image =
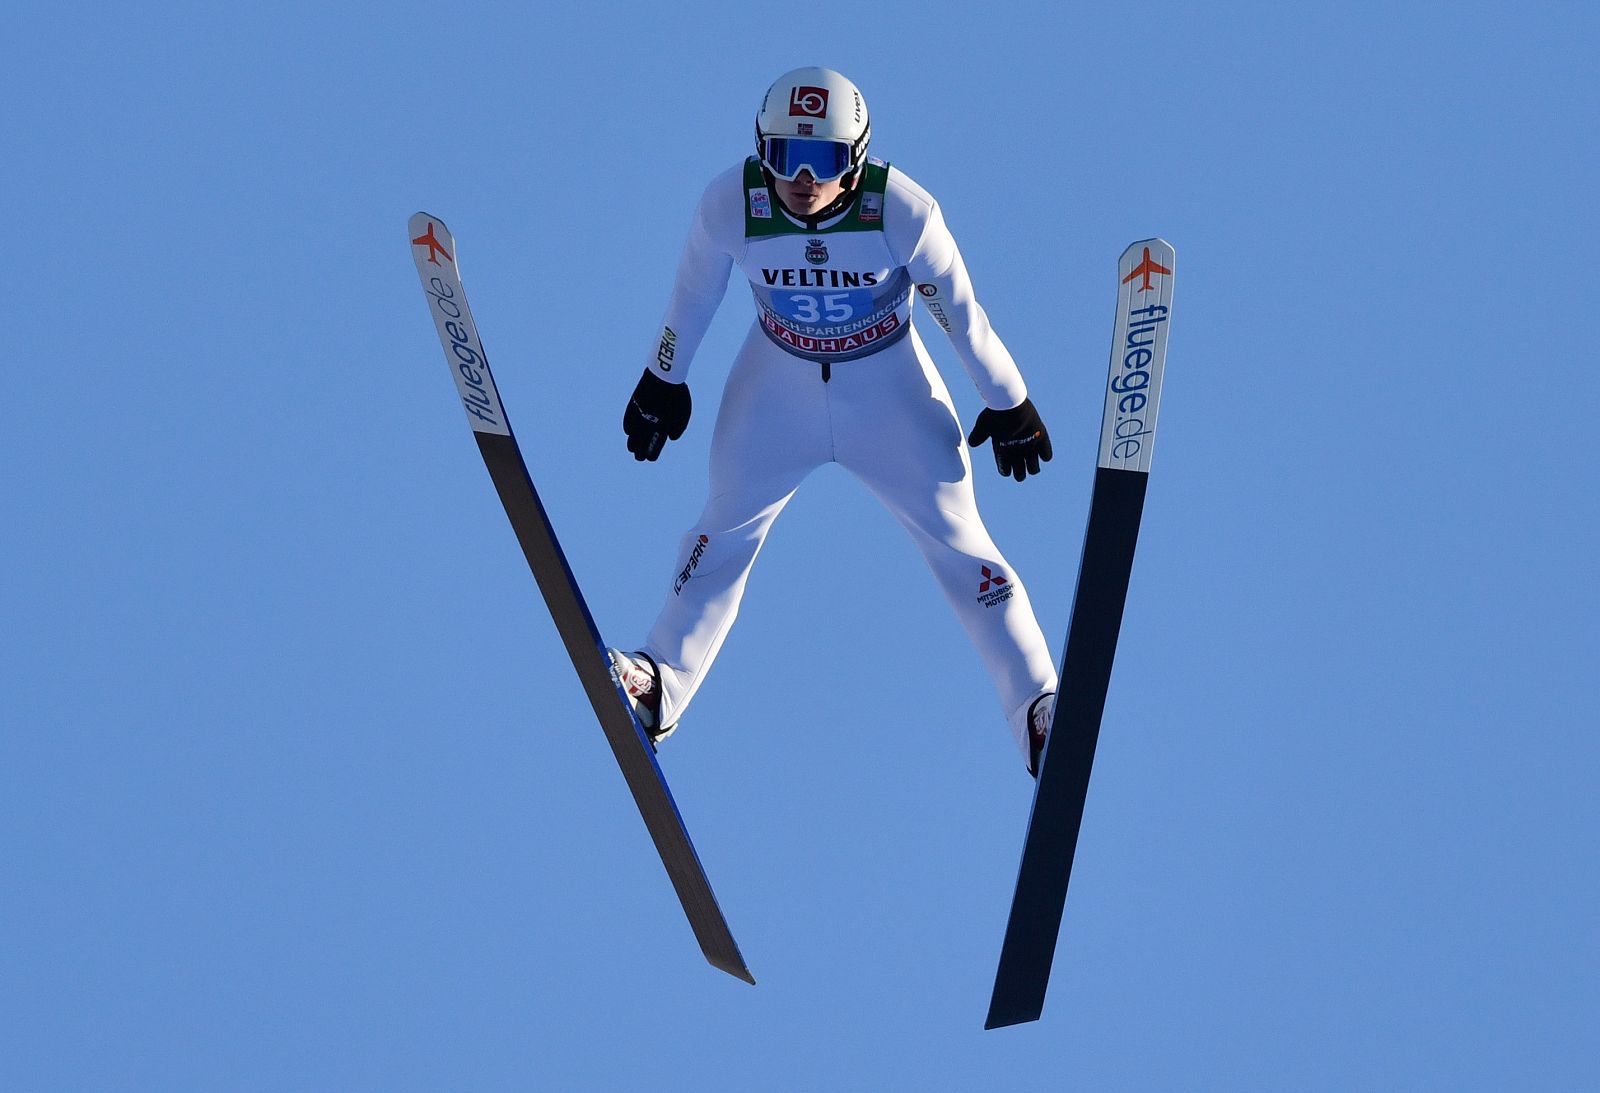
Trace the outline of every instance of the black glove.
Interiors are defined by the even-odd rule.
[[[661,379],[647,368],[634,391],[624,414],[623,428],[628,437],[628,449],[637,461],[657,460],[668,439],[676,440],[681,437],[691,416],[691,397],[687,385],[670,383]]]
[[[968,439],[969,446],[975,447],[992,438],[994,455],[999,473],[1003,476],[1010,475],[1020,482],[1030,473],[1039,475],[1041,461],[1049,462],[1053,453],[1048,433],[1030,399],[1025,399],[1019,406],[1005,410],[983,409],[979,415]]]

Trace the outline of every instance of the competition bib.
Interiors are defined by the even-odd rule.
[[[894,264],[883,235],[882,223],[888,164],[870,158],[855,201],[839,219],[825,228],[807,228],[786,216],[767,186],[757,158],[750,157],[745,166],[746,251],[741,266],[751,285],[761,327],[768,337],[787,352],[818,363],[831,363],[862,358],[895,342],[909,331],[911,280],[905,268]]]

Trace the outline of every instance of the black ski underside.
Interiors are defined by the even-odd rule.
[[[1097,468],[1075,599],[1060,672],[1060,684],[1048,746],[1043,757],[1020,869],[985,1029],[1037,1020],[1041,1013],[1058,936],[1120,629],[1148,480],[1145,472]]]
[[[611,675],[605,647],[554,532],[514,437],[475,431],[477,443],[503,505],[561,637],[707,960],[715,967],[749,983],[755,982],[731,933],[656,762],[653,751],[627,707]]]

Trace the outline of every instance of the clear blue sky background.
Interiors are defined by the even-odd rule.
[[[0,433],[0,1087],[10,1090],[1593,1088],[1597,1069],[1596,573],[1596,359],[1590,336],[1600,25],[1592,5],[1261,4],[752,6],[288,4],[260,13],[215,6],[26,6],[12,15],[4,72],[6,371]],[[1038,1025],[981,1031],[1031,793],[985,676],[904,534],[844,472],[819,471],[776,527],[723,660],[663,762],[759,987],[705,966],[526,571],[459,410],[410,262],[404,222],[421,207],[450,222],[482,332],[527,457],[607,637],[631,644],[654,618],[679,535],[699,509],[716,397],[751,307],[735,284],[691,376],[699,409],[686,439],[643,468],[625,453],[619,416],[652,341],[693,204],[709,177],[746,154],[757,97],[778,72],[808,62],[844,69],[866,92],[881,153],[939,196],[984,300],[1052,429],[1057,457],[1039,481],[980,480],[985,515],[1059,644],[1070,606],[1099,423],[1116,255],[1134,238],[1166,236],[1181,264],[1162,428],[1128,612],[1050,998]],[[979,405],[939,332],[927,329],[967,422]]]

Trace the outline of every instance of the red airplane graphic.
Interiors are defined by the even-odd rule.
[[[1135,277],[1143,276],[1143,283],[1139,289],[1140,292],[1152,290],[1151,276],[1156,274],[1165,275],[1170,275],[1171,271],[1155,262],[1151,257],[1150,248],[1143,248],[1143,261],[1132,270],[1128,276],[1123,279],[1122,284],[1130,283]]]
[[[413,245],[426,245],[429,249],[429,262],[436,265],[441,265],[436,254],[442,253],[447,260],[454,260],[451,256],[439,242],[434,235],[434,224],[430,220],[426,234],[412,240]],[[1146,256],[1148,260],[1148,250]]]

